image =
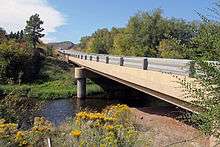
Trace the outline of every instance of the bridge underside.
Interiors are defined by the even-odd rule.
[[[150,76],[147,72],[149,71],[144,71],[145,73],[144,75],[143,72],[138,73],[138,69],[134,72],[133,73],[134,69],[130,69],[128,68],[124,69],[119,66],[113,65],[99,65],[101,64],[93,61],[89,63],[88,64],[85,60],[81,60],[73,57],[69,57],[69,62],[71,62],[81,67],[83,67],[82,69],[88,72],[88,71],[112,80],[135,89],[162,100],[177,106],[184,109],[192,112],[196,112],[196,113],[201,111],[203,110],[199,107],[194,105],[187,100],[180,96],[180,95],[184,94],[180,92],[180,88],[176,85],[178,84],[173,84],[173,83],[175,79],[176,82],[177,78],[170,75],[159,73],[152,72]],[[158,74],[163,77],[161,79],[161,77],[157,79],[156,75],[154,74]],[[162,82],[162,85],[157,85],[157,84]],[[104,81],[99,81],[100,83]],[[175,87],[177,89],[172,89]],[[163,83],[163,82],[167,82],[168,83]],[[168,80],[165,79],[167,78]],[[151,82],[154,81],[156,82]]]

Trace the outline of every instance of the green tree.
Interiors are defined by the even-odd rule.
[[[158,49],[160,53],[160,56],[163,58],[175,58],[177,59],[186,58],[187,54],[186,56],[187,47],[183,44],[181,44],[181,41],[176,39],[177,38],[172,38],[174,39],[167,39],[160,41],[160,45],[159,45]]]
[[[0,44],[7,39],[6,36],[6,31],[2,28],[0,26]]]
[[[86,51],[86,47],[88,42],[91,37],[92,36],[84,36],[86,37],[82,37],[80,40],[79,47],[82,49],[80,50]]]
[[[32,15],[28,21],[26,22],[27,24],[24,31],[25,36],[28,41],[32,46],[33,44],[33,47],[35,50],[37,43],[40,43],[39,40],[41,38],[45,35],[41,33],[43,32],[41,31],[45,30],[40,26],[43,24],[43,21],[40,19],[39,14],[34,14],[36,15]]]
[[[155,48],[159,45],[159,41],[164,38],[163,21],[164,21],[161,15],[161,10],[157,9],[159,10],[156,10],[151,14],[147,12],[140,12],[135,15],[135,16],[131,17],[126,28],[124,30],[120,35],[116,36],[114,42],[115,51],[116,53],[118,49],[122,51],[121,53],[125,55],[144,56],[154,56],[154,58],[157,54],[157,48]]]
[[[28,74],[32,72],[30,71],[25,71],[25,67],[26,69],[29,61],[30,63],[32,55],[32,50],[29,48],[27,48],[26,44],[22,44],[18,43],[14,40],[8,40],[10,41],[6,41],[1,44],[0,45],[0,77],[1,83],[4,83],[11,80],[14,82],[17,82],[22,79],[20,78],[25,78],[24,75],[24,74]],[[28,73],[23,73],[26,72]]]
[[[200,25],[199,30],[197,36],[193,37],[191,43],[191,53],[188,54],[191,55],[189,58],[195,58],[193,57],[200,58],[207,60],[218,60],[220,56],[220,24],[215,22],[204,22]]]
[[[112,46],[113,38],[112,40],[111,33],[107,30],[109,29],[104,28],[102,29],[97,30],[94,34],[92,34],[93,39],[94,37],[93,43],[91,47],[93,52],[104,54],[106,54],[110,51],[109,50]]]
[[[24,39],[24,33],[22,29],[20,32],[19,38],[20,40]]]

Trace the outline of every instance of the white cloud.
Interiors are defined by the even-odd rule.
[[[55,32],[57,28],[65,24],[64,16],[57,10],[51,6],[50,5],[47,1],[48,0],[1,0],[0,11],[0,27],[2,27],[8,32],[12,31],[14,32],[19,30],[24,29],[24,28],[26,24],[26,20],[28,20],[30,16],[36,13],[40,14],[40,18],[44,21],[44,23],[42,27],[46,30],[44,32],[46,35],[44,39],[42,40],[49,41],[53,41],[54,38],[52,38],[48,37],[48,33],[53,32]]]

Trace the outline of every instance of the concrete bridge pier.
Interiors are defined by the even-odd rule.
[[[80,67],[79,68],[75,68],[75,78],[77,81],[77,98],[85,98],[86,96],[86,78],[85,69]]]
[[[69,55],[65,55],[64,57],[64,61],[69,62]]]

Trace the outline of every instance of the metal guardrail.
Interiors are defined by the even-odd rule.
[[[190,76],[192,72],[192,67],[193,65],[192,60],[174,59],[157,58],[139,57],[129,57],[115,56],[104,54],[88,54],[83,52],[77,51],[73,51],[60,49],[59,52],[63,54],[71,56],[84,60],[89,60],[98,62],[102,62],[108,64],[113,64],[132,68],[136,68],[145,70],[149,70],[162,72],[167,73],[181,75],[186,76]]]

